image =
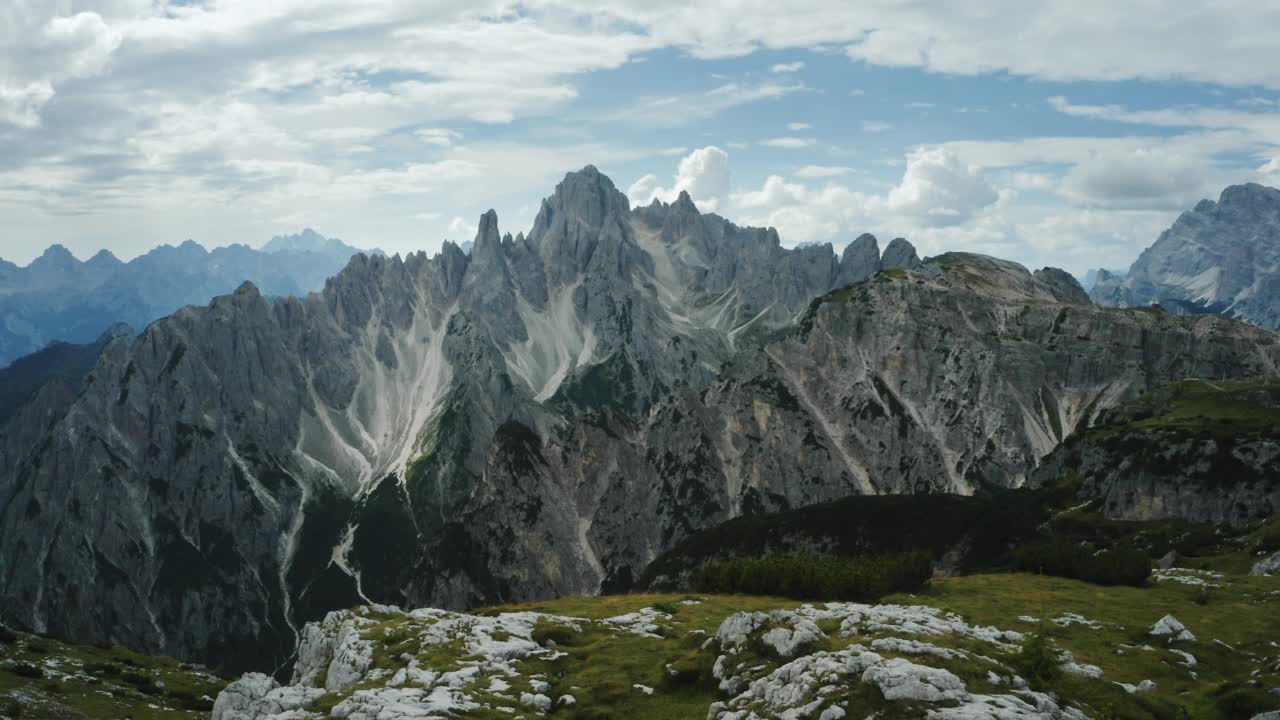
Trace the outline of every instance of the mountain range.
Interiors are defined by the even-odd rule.
[[[254,281],[264,293],[275,296],[302,295],[321,288],[325,280],[343,268],[353,255],[363,251],[308,229],[299,234],[275,237],[259,250],[240,244],[208,250],[191,240],[175,247],[164,245],[126,263],[105,250],[82,262],[61,245],[54,245],[24,268],[0,259],[0,368],[55,341],[77,344],[92,343],[103,331],[120,322],[138,329],[187,305],[207,303],[210,297],[230,292],[246,280]]]
[[[974,493],[1028,483],[1042,459],[1111,409],[1188,376],[1223,380],[1280,374],[1280,334],[1222,317],[1100,307],[1069,274],[961,252],[921,260],[909,242],[861,236],[837,255],[829,244],[786,250],[773,229],[745,228],[698,210],[688,196],[633,209],[609,179],[590,166],[567,175],[541,207],[529,234],[501,234],[493,211],[482,216],[471,254],[448,242],[435,256],[356,256],[316,294],[273,298],[250,282],[202,307],[185,307],[135,336],[108,340],[78,394],[36,397],[13,416],[42,418],[35,434],[10,420],[0,431],[9,450],[0,464],[0,621],[83,641],[114,642],[234,669],[279,667],[291,655],[303,623],[363,602],[451,608],[631,588],[651,561],[689,535],[741,515],[781,511],[858,494]]]

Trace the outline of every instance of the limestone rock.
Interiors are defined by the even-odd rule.
[[[838,275],[835,283],[835,287],[842,287],[866,280],[875,275],[881,268],[880,252],[876,238],[870,234],[863,234],[844,248],[841,255]]]
[[[886,248],[881,258],[881,269],[888,270],[892,269],[915,270],[922,264],[913,245],[903,238],[894,238]]]
[[[1270,556],[1261,560],[1254,564],[1250,571],[1250,575],[1256,576],[1267,575],[1275,575],[1280,574],[1280,552],[1276,552]]]
[[[1193,642],[1197,639],[1187,628],[1172,615],[1166,615],[1155,623],[1149,632],[1150,635],[1158,637],[1166,637],[1172,642]]]

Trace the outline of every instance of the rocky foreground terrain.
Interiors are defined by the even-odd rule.
[[[235,670],[276,668],[288,660],[305,625],[332,610],[364,604],[450,608],[629,589],[653,559],[688,535],[738,516],[784,510],[859,494],[969,492],[1022,485],[1048,453],[1110,408],[1183,377],[1242,378],[1280,374],[1280,335],[1225,318],[1097,307],[1068,274],[958,252],[920,261],[908,242],[860,238],[837,257],[829,245],[786,250],[773,230],[742,228],[698,210],[688,198],[634,209],[608,179],[590,167],[567,176],[542,206],[530,235],[502,235],[493,212],[483,216],[471,254],[448,243],[438,256],[357,257],[317,295],[272,301],[251,285],[105,345],[79,396],[48,404],[40,432],[21,434],[0,476],[0,621],[81,641],[118,643]]]
[[[1250,717],[1252,709],[1279,705],[1280,648],[1268,641],[1279,628],[1280,581],[1173,567],[1158,573],[1150,589],[1102,589],[1075,582],[1023,575],[979,576],[937,582],[923,597],[893,597],[879,604],[821,603],[804,605],[750,597],[642,596],[563,601],[470,614],[373,606],[333,614],[305,629],[292,675],[284,686],[262,674],[245,675],[218,695],[213,720],[340,718],[392,720],[413,717],[602,717],[735,719],[879,717],[1008,718],[1176,717],[1180,707],[1194,717]],[[1025,648],[1035,635],[1047,638],[1052,670],[1029,681]]]

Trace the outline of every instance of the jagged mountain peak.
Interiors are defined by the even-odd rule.
[[[1098,303],[1128,307],[1158,304],[1177,314],[1217,313],[1273,327],[1280,327],[1280,268],[1280,190],[1255,183],[1225,187],[1218,201],[1202,200],[1191,210],[1183,213],[1137,259],[1123,278],[1111,277],[1097,281],[1090,294]]]
[[[1233,207],[1257,207],[1264,205],[1280,208],[1280,189],[1279,189],[1252,182],[1229,186],[1222,191],[1218,202],[1218,206]]]
[[[80,261],[64,245],[55,243],[51,245],[37,258],[30,265],[40,265],[45,266],[53,264],[61,265],[80,264]]]
[[[473,255],[478,259],[488,254],[500,252],[501,238],[499,230],[497,212],[491,209],[481,215],[478,224],[477,233],[474,240]]]
[[[123,263],[115,255],[108,250],[102,249],[92,256],[86,263],[88,265],[110,267],[117,266]]]
[[[892,240],[886,248],[881,259],[882,269],[905,269],[909,270],[918,268],[921,263],[914,246],[904,238],[899,237]]]
[[[629,215],[630,207],[625,194],[618,190],[611,180],[590,164],[581,170],[567,173],[550,197],[543,201],[528,239],[537,245],[556,223],[579,222],[591,229],[602,227],[610,217],[621,218]]]

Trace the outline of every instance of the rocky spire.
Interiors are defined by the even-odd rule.
[[[874,235],[864,233],[844,248],[841,257],[835,287],[841,287],[865,280],[873,276],[880,268],[880,254],[877,240]]]
[[[881,259],[881,270],[897,269],[915,270],[920,267],[921,262],[913,245],[903,238],[894,238],[886,248]]]

